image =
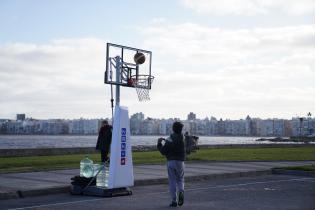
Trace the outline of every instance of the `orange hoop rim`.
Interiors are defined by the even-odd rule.
[[[140,75],[133,75],[130,77],[132,84],[132,86],[136,87],[136,88],[151,89],[151,85],[154,79],[154,76],[142,74]]]

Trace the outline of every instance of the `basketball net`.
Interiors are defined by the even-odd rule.
[[[145,75],[138,75],[138,78],[132,77],[132,82],[134,87],[135,87],[138,97],[139,101],[146,101],[150,100],[149,91],[151,89],[148,89],[149,85],[151,85],[153,81],[154,77],[153,76]]]

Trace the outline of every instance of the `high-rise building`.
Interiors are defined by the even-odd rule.
[[[16,116],[16,120],[19,121],[24,121],[26,116],[25,114],[17,114]]]
[[[139,135],[143,133],[141,133],[142,129],[142,125],[144,120],[144,115],[141,111],[140,113],[136,113],[131,116],[130,119],[130,126],[131,134],[134,135]]]
[[[130,118],[132,119],[141,120],[139,121],[144,120],[145,117],[143,113],[141,111],[140,113],[136,113],[131,116]]]
[[[192,112],[190,112],[187,117],[187,120],[193,120],[191,121],[196,120],[196,114],[195,114]]]

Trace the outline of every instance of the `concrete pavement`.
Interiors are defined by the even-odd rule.
[[[65,192],[69,192],[70,182],[70,178],[79,174],[79,169],[73,169],[69,170],[61,170],[41,172],[18,173],[0,174],[0,199],[18,198],[32,196]],[[186,162],[185,177],[186,182],[226,178],[250,176],[255,176],[267,174],[271,174],[271,169],[276,167],[295,166],[313,164],[315,164],[315,161],[274,161],[256,162]],[[135,186],[167,183],[166,165],[134,165]]]
[[[263,176],[208,180],[193,182],[187,182],[185,185],[185,201],[183,206],[175,209],[186,210],[198,209],[213,210],[242,210],[246,209],[255,210],[277,210],[281,209],[300,210],[314,210],[315,202],[314,198],[315,194],[315,178],[311,177],[306,177],[282,175],[263,175]],[[68,193],[62,193],[51,195],[31,197],[20,199],[9,199],[0,201],[0,210],[18,210],[35,209],[56,210],[65,209],[70,210],[85,209],[102,210],[106,209],[123,210],[168,210],[173,208],[168,207],[171,199],[168,190],[167,184],[142,186],[132,188],[133,193],[132,196],[127,196],[109,197],[73,196]]]

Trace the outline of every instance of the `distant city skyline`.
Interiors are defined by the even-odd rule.
[[[310,114],[304,118],[293,118],[289,120],[281,119],[269,119],[251,118],[248,116],[244,119],[235,120],[225,119],[226,120],[213,118],[198,119],[195,114],[191,112],[188,114],[186,119],[156,119],[148,117],[146,119],[144,114],[140,112],[130,115],[130,130],[132,135],[168,135],[172,133],[172,126],[174,122],[180,120],[183,124],[183,133],[187,132],[192,135],[196,135],[211,136],[213,135],[228,136],[303,136],[314,135],[315,129],[315,118],[312,118]],[[102,123],[102,119],[86,119],[82,118],[78,119],[50,119],[42,120],[27,118],[25,114],[17,114],[16,120],[0,120],[0,134],[8,134],[12,135],[27,134],[39,134],[58,135],[62,134],[79,135],[90,135],[97,134]]]
[[[168,119],[189,120],[203,120],[207,118],[209,119],[214,118],[217,120],[243,120],[247,118],[247,117],[265,120],[270,119],[279,119],[288,120],[296,118],[314,118],[315,116],[310,112],[304,114],[306,115],[296,116],[292,116],[289,118],[284,118],[276,117],[265,118],[257,116],[253,116],[247,115],[241,118],[234,119],[232,118],[223,118],[219,116],[213,116],[211,115],[202,117],[198,116],[195,112],[188,112],[184,118],[175,117],[169,116],[171,117],[160,117],[162,118],[149,116],[146,113],[142,112],[137,112],[135,113],[129,113],[130,117],[134,115],[140,114],[143,115],[144,119],[150,118],[153,119]],[[87,118],[80,116],[72,118],[59,118],[55,117],[47,118],[36,118],[32,116],[30,116],[24,113],[16,113],[14,117],[10,118],[5,118],[0,116],[0,120],[24,120],[28,119],[41,120],[56,120],[60,119],[65,120],[88,119],[110,119],[113,117],[111,116],[97,117],[91,118]]]
[[[163,0],[150,2],[143,0],[92,1],[74,0],[61,1],[17,0],[1,0],[0,5],[0,26],[1,30],[0,43],[0,117],[5,118],[14,118],[16,113],[24,113],[37,119],[60,118],[72,119],[77,117],[90,118],[110,117],[111,113],[110,96],[110,86],[104,84],[105,59],[107,42],[145,49],[152,51],[152,73],[155,77],[150,94],[151,101],[143,103],[138,102],[136,90],[129,88],[121,88],[121,105],[128,107],[130,113],[142,112],[154,118],[184,118],[192,110],[201,118],[215,116],[224,119],[241,119],[248,115],[265,119],[274,117],[285,119],[315,112],[315,13],[315,1],[305,0],[179,0],[171,1]]]

